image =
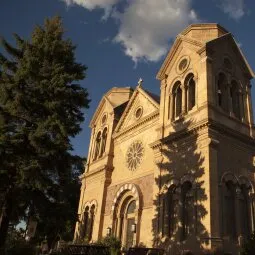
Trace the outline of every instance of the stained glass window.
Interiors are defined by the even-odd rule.
[[[139,165],[141,164],[144,153],[144,148],[141,142],[139,141],[134,141],[136,142],[132,143],[128,149],[126,156],[126,160],[127,166],[131,171],[136,170]]]

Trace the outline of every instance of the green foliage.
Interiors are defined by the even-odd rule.
[[[121,245],[121,241],[115,237],[113,236],[108,236],[104,237],[101,241],[101,243],[103,246],[107,246],[110,247],[110,251],[111,255],[119,255],[120,253]]]
[[[108,236],[104,237],[101,241],[102,244],[106,246],[110,247],[114,249],[120,249],[121,247],[121,241],[115,237],[113,236]]]
[[[110,248],[110,254],[113,255],[117,255],[121,254],[121,241],[115,237],[113,236],[107,236],[101,239],[96,242],[92,243],[89,243],[87,239],[81,240],[76,240],[76,244],[80,245],[105,246]]]
[[[6,223],[26,217],[28,213],[37,216],[38,222],[39,239],[44,235],[51,235],[52,241],[59,234],[65,233],[67,238],[71,238],[72,227],[76,219],[77,199],[79,192],[77,175],[83,171],[83,159],[71,154],[72,148],[70,139],[79,133],[81,123],[84,119],[82,108],[88,108],[89,102],[87,90],[77,83],[84,78],[87,67],[75,61],[75,47],[69,39],[64,39],[64,30],[60,17],[46,19],[44,26],[36,26],[30,40],[26,40],[15,34],[16,47],[9,44],[6,40],[2,39],[2,45],[8,56],[0,54],[0,205],[3,211],[8,211],[0,226],[0,248],[2,244],[3,234],[6,230]]]
[[[255,232],[253,232],[253,234],[251,236],[244,244],[241,251],[241,255],[253,255],[255,250]]]
[[[36,253],[36,247],[26,242],[24,238],[24,231],[13,229],[8,237],[6,245],[6,255],[35,255]]]

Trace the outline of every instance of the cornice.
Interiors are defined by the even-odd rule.
[[[207,120],[204,120],[194,125],[190,125],[190,127],[182,129],[182,130],[174,132],[163,138],[149,145],[152,149],[156,149],[160,147],[163,144],[167,144],[178,139],[181,139],[186,137],[192,134],[196,134],[200,131],[206,127],[208,127],[209,124]]]
[[[120,129],[124,122],[124,120],[128,114],[130,110],[130,109],[134,103],[135,99],[136,98],[138,94],[138,90],[135,90],[130,100],[123,113],[115,129],[115,132],[119,132],[117,131]]]
[[[199,47],[201,47],[205,46],[205,44],[201,42],[191,38],[181,35],[179,35],[182,41],[184,41]]]
[[[105,102],[106,100],[104,95],[99,104],[99,105],[96,110],[90,122],[89,126],[92,128],[94,123],[96,120],[98,116],[101,111],[101,109],[102,109]]]
[[[164,74],[168,66],[176,52],[177,52],[178,48],[180,45],[182,41],[180,37],[181,36],[177,36],[177,37],[174,43],[166,57],[162,65],[161,66],[161,67],[156,76],[157,79],[160,80],[164,79]]]
[[[219,24],[217,23],[195,23],[193,24],[192,24],[185,28],[181,33],[181,34],[185,35],[190,31],[193,29],[199,29],[203,28],[212,29],[218,29],[222,32],[224,33],[228,33],[228,31],[223,27]]]
[[[250,127],[249,123],[246,121],[241,121],[238,119],[232,116],[231,116],[223,110],[210,103],[208,104],[208,108],[222,115],[228,119],[236,123],[236,124],[244,126],[249,129]]]
[[[91,177],[95,175],[96,175],[104,170],[107,171],[112,171],[113,169],[114,168],[107,166],[109,165],[104,164],[98,167],[99,168],[93,169],[93,170],[86,173],[84,175],[85,178]]]
[[[207,128],[209,129],[209,132],[214,130],[218,132],[219,135],[225,134],[238,140],[249,146],[251,146],[254,150],[255,143],[255,139],[252,137],[239,132],[234,130],[233,129],[226,126],[211,119],[210,119],[199,122],[198,124],[197,124],[193,126],[191,124],[190,128],[181,130],[173,133],[168,136],[157,141],[149,145],[154,150],[159,148],[163,144],[167,144],[176,140],[182,139],[186,137],[194,134],[198,134],[202,129]],[[209,136],[210,138],[210,133]],[[213,145],[213,140],[212,143]]]
[[[252,137],[248,135],[246,135],[237,131],[222,124],[217,122],[217,121],[210,119],[209,120],[210,126],[209,124],[210,129],[216,130],[217,131],[221,134],[226,134],[231,137],[236,138],[237,140],[242,142],[253,147],[254,150],[255,143],[255,139]]]
[[[160,69],[157,74],[156,78],[159,80],[163,80],[165,78],[164,73],[165,75],[166,70],[171,63],[171,62],[175,55],[178,50],[179,47],[183,41],[189,43],[198,47],[203,47],[205,44],[198,41],[197,40],[186,37],[183,35],[179,34],[176,38],[175,42],[174,43],[166,57]]]
[[[156,118],[159,116],[159,110],[156,111],[145,117],[139,120],[138,122],[131,125],[124,129],[119,132],[114,132],[113,137],[115,139],[135,129]]]
[[[149,94],[140,87],[138,85],[137,88],[133,94],[120,119],[115,129],[115,133],[122,132],[120,130],[126,118],[130,111],[131,110],[136,98],[140,92],[155,108],[159,109],[159,104],[152,98],[151,98]]]

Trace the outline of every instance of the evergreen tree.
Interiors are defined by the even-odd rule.
[[[0,218],[0,248],[4,246],[7,232],[10,221],[18,217],[24,216],[28,210],[39,215],[45,213],[45,209],[57,203],[64,203],[67,186],[72,178],[73,167],[81,162],[80,158],[71,154],[72,148],[70,138],[75,136],[81,130],[80,125],[84,118],[81,108],[88,108],[89,103],[88,94],[77,82],[85,78],[86,66],[76,62],[74,53],[75,47],[70,40],[63,38],[64,29],[60,17],[46,19],[44,26],[35,26],[30,40],[25,40],[15,34],[16,47],[12,46],[2,38],[2,45],[6,52],[8,57],[0,53],[0,190],[1,213]]]

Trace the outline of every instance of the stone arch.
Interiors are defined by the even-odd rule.
[[[165,183],[161,189],[160,193],[162,194],[166,193],[171,186],[177,186],[175,187],[179,186],[179,180],[175,179],[172,179],[170,180],[166,183]]]
[[[190,72],[185,76],[184,82],[185,94],[186,95],[185,100],[185,110],[186,112],[192,110],[194,106],[195,106],[197,102],[196,93],[197,89],[197,85],[195,80],[194,77],[194,73]]]
[[[238,179],[232,172],[228,171],[229,172],[226,172],[222,175],[221,180],[221,184],[225,183],[223,182],[232,181],[234,185],[235,184],[239,183],[238,182]]]
[[[131,192],[136,202],[136,206],[139,210],[141,206],[141,202],[140,193],[137,186],[134,184],[128,183],[130,184],[125,184],[120,187],[117,192],[114,198],[111,210],[112,212],[111,216],[113,213],[118,205],[118,203],[121,198],[123,194],[129,191]]]
[[[238,182],[240,186],[243,185],[247,186],[246,187],[251,189],[252,193],[254,193],[254,187],[250,180],[245,176],[241,175],[238,177]]]
[[[167,91],[169,95],[172,95],[172,91],[173,91],[174,84],[177,84],[175,83],[179,81],[180,83],[182,79],[182,77],[181,76],[177,76],[169,82],[168,83],[168,87]]]
[[[224,110],[224,111],[228,111],[229,110],[228,99],[228,86],[229,82],[228,80],[228,76],[224,71],[223,73],[222,71],[218,73],[216,77],[216,86],[217,102],[217,106],[218,106]]]
[[[94,199],[90,201],[88,201],[83,205],[82,209],[82,213],[86,212],[85,211],[85,208],[88,207],[89,207],[89,211],[92,206],[93,204],[95,207],[95,211],[94,212],[96,213],[98,206],[98,204],[96,200]]]
[[[190,182],[192,184],[192,188],[196,188],[196,185],[195,180],[193,176],[186,174],[188,175],[185,175],[181,178],[180,183],[182,185],[186,182]]]

